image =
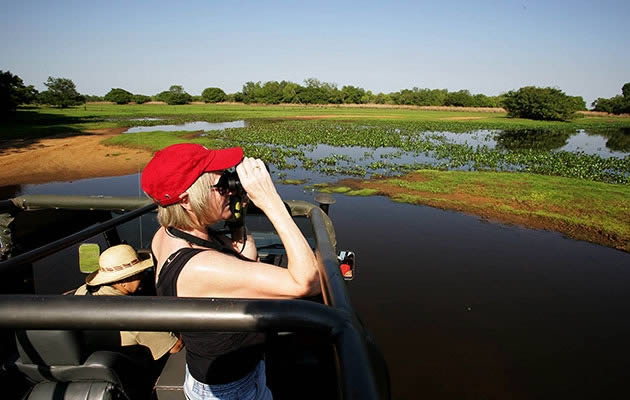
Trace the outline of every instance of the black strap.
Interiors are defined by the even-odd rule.
[[[218,238],[213,241],[206,240],[182,231],[173,227],[166,228],[167,232],[171,235],[185,240],[190,243],[196,244],[196,245],[219,251],[225,253],[231,254],[242,260],[249,261],[254,261],[243,255],[239,252],[232,248],[226,245]],[[213,232],[209,231],[209,234],[214,235],[216,234]]]
[[[159,296],[177,296],[176,288],[176,284],[179,274],[190,259],[199,253],[205,251],[205,249],[193,248],[182,248],[171,254],[162,266],[158,278],[156,285],[156,291]]]

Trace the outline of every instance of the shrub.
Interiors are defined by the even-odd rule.
[[[170,105],[177,105],[190,103],[192,100],[192,96],[184,91],[183,87],[178,85],[172,85],[168,91],[164,91],[155,96],[155,100],[165,102]]]
[[[579,110],[580,106],[575,98],[568,96],[560,90],[555,88],[540,88],[532,86],[528,86],[515,91],[510,91],[504,95],[503,104],[507,111],[509,117],[517,117],[538,120],[555,120],[562,121],[571,119],[576,117],[575,112]]]
[[[226,93],[222,89],[214,87],[211,87],[204,89],[201,95],[202,99],[207,103],[214,103],[221,102],[225,101],[226,97]]]
[[[132,96],[132,101],[137,103],[138,104],[143,104],[151,100],[152,99],[148,96],[139,94],[136,94]]]
[[[107,101],[113,102],[117,104],[126,104],[133,100],[133,94],[123,89],[119,88],[113,88],[104,96],[104,100]]]

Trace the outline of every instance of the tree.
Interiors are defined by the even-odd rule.
[[[363,88],[356,87],[350,85],[346,86],[343,86],[341,90],[341,98],[343,103],[348,104],[359,104],[363,103],[362,99],[366,93]]]
[[[576,117],[575,112],[580,109],[577,101],[558,89],[549,87],[545,88],[540,88],[532,86],[528,86],[515,91],[506,92],[503,103],[508,113],[508,117],[517,117],[538,120],[568,120]]]
[[[170,105],[186,104],[192,102],[192,96],[184,91],[183,87],[179,85],[172,85],[168,91],[164,91],[155,96],[157,101],[163,101]]]
[[[31,85],[25,86],[22,80],[19,76],[13,74],[9,71],[4,72],[0,70],[0,113],[3,114],[13,112],[16,110],[18,105],[30,103],[34,101],[37,95],[37,90]]]
[[[375,97],[374,99],[374,103],[379,104],[389,104],[393,103],[392,99],[391,99],[390,95],[382,93],[378,93]]]
[[[119,88],[113,88],[104,96],[104,100],[107,101],[113,102],[117,104],[126,104],[133,100],[133,94],[123,89]]]
[[[446,97],[445,101],[445,105],[448,106],[469,107],[473,106],[473,100],[472,96],[468,90],[461,90],[456,92],[449,92]]]
[[[103,96],[91,95],[84,94],[83,96],[86,102],[98,102],[105,101]]]
[[[630,82],[623,85],[622,90],[622,95],[618,95],[614,97],[610,98],[599,98],[592,103],[592,106],[595,111],[600,111],[617,114],[621,114],[630,113]]]
[[[136,94],[132,96],[132,101],[138,104],[143,104],[151,100],[152,99],[148,96],[140,94]]]
[[[301,87],[297,84],[292,82],[287,82],[283,81],[284,84],[282,92],[282,103],[294,103],[298,101],[297,94]]]
[[[242,92],[242,101],[246,103],[253,103],[257,102],[260,97],[260,93],[262,89],[261,82],[256,82],[248,81],[243,85]]]
[[[225,101],[226,97],[226,93],[222,89],[214,87],[211,87],[204,89],[201,96],[203,100],[207,103],[212,103],[221,102]]]
[[[278,104],[282,101],[283,95],[283,88],[279,82],[275,81],[270,81],[265,83],[262,87],[260,91],[260,99],[257,100],[262,103],[271,104]]]
[[[62,108],[66,108],[70,106],[83,104],[85,101],[84,97],[77,92],[75,85],[70,79],[64,78],[57,78],[49,77],[46,83],[44,83],[48,89],[40,94],[39,99],[40,103],[48,104]]]
[[[322,104],[331,103],[330,99],[333,91],[338,89],[334,84],[324,83],[315,78],[308,78],[304,80],[305,87],[298,91],[297,100],[303,103],[316,104]]]

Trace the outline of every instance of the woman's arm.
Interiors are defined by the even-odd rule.
[[[280,298],[300,297],[314,295],[321,291],[318,268],[318,262],[309,244],[293,220],[276,190],[262,161],[246,158],[237,168],[241,182],[252,202],[266,214],[276,230],[287,252],[288,268],[280,268],[274,265],[257,262],[247,262],[233,256],[210,250],[198,254],[190,260],[178,279],[178,296],[205,297]]]
[[[287,252],[288,270],[295,283],[304,290],[304,295],[318,293],[320,284],[316,258],[310,246],[290,215],[278,193],[264,164],[261,160],[246,157],[236,168],[238,174],[242,184],[252,202],[266,214],[276,230]]]

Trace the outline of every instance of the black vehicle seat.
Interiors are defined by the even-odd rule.
[[[42,399],[53,400],[125,400],[129,398],[112,384],[104,382],[76,382],[72,383],[62,382],[43,382],[34,386],[27,399],[28,400],[38,400]]]
[[[83,400],[94,399],[133,399],[146,397],[141,395],[138,374],[143,368],[137,361],[119,352],[104,350],[90,351],[89,340],[85,338],[87,332],[62,330],[28,330],[16,332],[17,345],[20,358],[16,362],[16,368],[36,384],[27,399],[79,399]]]

